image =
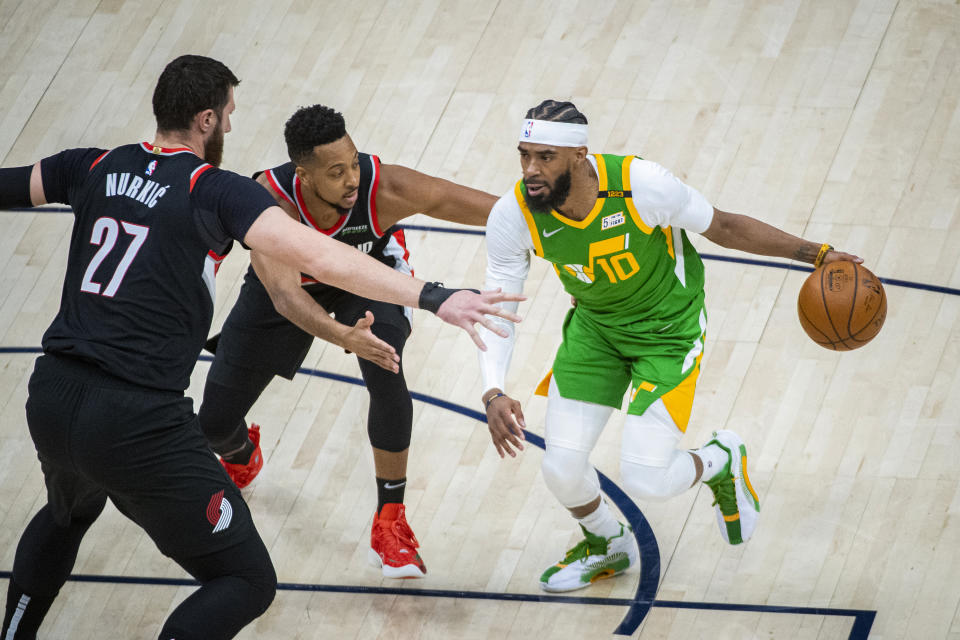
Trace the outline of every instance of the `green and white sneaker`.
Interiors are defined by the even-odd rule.
[[[621,530],[618,535],[608,538],[592,534],[581,525],[585,538],[574,547],[567,552],[563,560],[547,569],[541,576],[540,585],[542,590],[550,592],[565,592],[584,588],[599,580],[609,578],[624,572],[638,562],[638,550],[632,529],[620,523]]]
[[[746,448],[741,438],[734,431],[722,430],[714,433],[714,438],[704,446],[715,444],[730,455],[730,462],[712,478],[704,482],[713,492],[718,525],[724,539],[731,544],[740,544],[750,539],[758,521],[760,508],[759,499],[750,482],[747,473],[747,457]]]

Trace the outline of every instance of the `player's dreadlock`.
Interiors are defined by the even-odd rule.
[[[525,117],[531,119],[578,124],[588,124],[586,116],[580,112],[572,102],[551,100],[543,100],[539,105],[528,110]]]

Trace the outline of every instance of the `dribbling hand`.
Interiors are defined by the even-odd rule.
[[[863,264],[863,259],[855,255],[830,249],[824,256],[822,264],[826,264],[837,261],[850,261],[859,264]]]

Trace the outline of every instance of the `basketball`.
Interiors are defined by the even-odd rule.
[[[860,264],[848,261],[839,261],[823,265],[815,270],[806,280],[800,290],[798,301],[798,313],[801,325],[809,337],[820,346],[837,351],[849,351],[865,345],[878,334],[884,323],[887,306],[885,293],[879,278]]]

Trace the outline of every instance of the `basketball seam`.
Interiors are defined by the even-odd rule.
[[[831,328],[833,329],[838,338],[838,343],[849,349],[851,348],[846,344],[834,325],[826,299],[823,281],[825,275],[828,269],[825,265],[821,270],[820,285],[821,298],[826,315]]]
[[[865,343],[871,341],[876,335],[866,340],[860,340],[854,336],[861,333],[871,326],[879,313],[880,313],[881,309],[886,310],[886,298],[885,293],[882,287],[882,281],[880,285],[881,299],[881,303],[877,308],[870,320],[865,323],[863,327],[854,334],[851,334],[851,338],[859,342]]]
[[[859,270],[855,262],[853,267],[854,277],[854,289],[847,322],[847,335],[851,338],[853,337],[854,333],[852,329],[852,320],[854,312],[857,308],[859,281]]]
[[[798,305],[798,309],[800,313],[807,320],[809,327],[815,330],[823,336],[828,344],[833,345],[834,341],[829,338],[826,333],[825,333],[816,326],[805,312],[802,305]],[[817,344],[822,344],[822,342],[811,337]]]

